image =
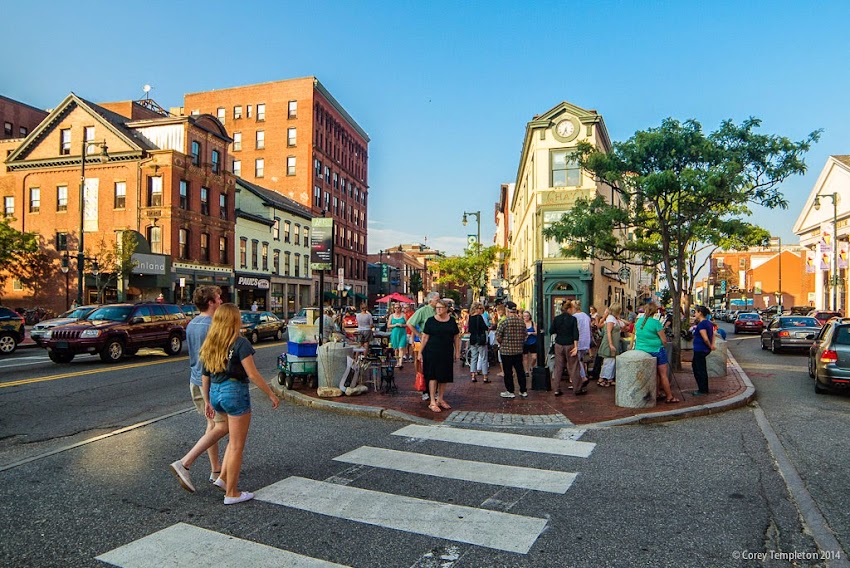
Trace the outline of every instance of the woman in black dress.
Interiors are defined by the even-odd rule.
[[[441,412],[441,409],[448,409],[452,407],[444,401],[445,384],[453,382],[453,373],[454,363],[458,360],[460,351],[460,334],[456,321],[449,315],[447,303],[442,300],[438,300],[435,306],[436,314],[425,322],[422,332],[421,349],[419,356],[423,364],[423,370],[425,378],[428,383],[431,400],[428,407],[434,412]]]

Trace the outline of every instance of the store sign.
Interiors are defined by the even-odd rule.
[[[131,256],[131,262],[133,263],[132,274],[145,275],[164,275],[166,272],[166,264],[164,255],[134,253]]]
[[[240,287],[247,288],[256,288],[262,290],[266,290],[270,288],[270,281],[262,278],[252,277],[238,276],[236,285]]]
[[[316,270],[321,271],[333,269],[332,262],[333,256],[333,219],[324,217],[312,218],[312,229],[310,237],[311,241],[311,253],[310,262],[311,270]]]

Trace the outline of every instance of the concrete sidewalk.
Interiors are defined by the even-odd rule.
[[[347,413],[427,423],[506,428],[593,426],[598,427],[633,423],[650,423],[710,414],[746,405],[755,397],[755,388],[730,353],[726,377],[709,380],[711,394],[694,398],[691,393],[697,388],[690,366],[691,351],[682,351],[683,370],[675,373],[672,383],[674,395],[682,402],[671,404],[660,402],[653,408],[634,409],[617,407],[615,403],[615,387],[601,388],[594,382],[589,383],[587,395],[575,397],[570,390],[564,390],[564,395],[557,397],[550,391],[531,391],[529,378],[528,398],[503,399],[498,394],[505,389],[503,377],[496,375],[502,370],[498,367],[491,368],[489,375],[490,383],[471,382],[469,368],[456,364],[453,384],[448,385],[445,398],[452,408],[438,413],[432,412],[414,389],[414,364],[406,363],[402,369],[396,369],[397,394],[387,394],[371,391],[363,395],[328,399],[318,397],[315,390],[296,385],[294,391],[278,387],[278,393],[291,402],[316,408]]]

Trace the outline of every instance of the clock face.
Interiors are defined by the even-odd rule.
[[[568,120],[561,120],[556,126],[556,131],[559,136],[563,137],[567,137],[572,136],[575,131],[575,127],[572,121]]]

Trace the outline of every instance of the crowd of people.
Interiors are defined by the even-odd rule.
[[[499,394],[503,399],[528,398],[527,385],[533,373],[546,330],[551,338],[546,360],[553,372],[554,397],[571,389],[574,396],[586,395],[589,383],[595,380],[600,389],[616,385],[616,358],[632,340],[631,347],[655,357],[658,400],[671,404],[681,402],[673,394],[668,376],[668,361],[665,346],[668,336],[664,317],[658,306],[650,302],[635,312],[631,305],[609,304],[601,314],[591,305],[585,313],[579,300],[564,300],[547,329],[534,322],[531,313],[510,301],[487,307],[475,301],[467,309],[455,309],[452,302],[432,291],[419,309],[398,302],[389,306],[386,328],[396,368],[412,361],[423,389],[422,399],[435,414],[452,408],[446,399],[448,385],[454,382],[456,365],[462,355],[462,340],[465,336],[471,382],[489,383],[491,358],[499,361],[505,389]],[[210,464],[209,483],[225,492],[224,504],[229,505],[251,500],[254,494],[238,489],[243,454],[251,419],[250,383],[255,384],[267,397],[274,410],[280,401],[255,366],[253,346],[240,333],[241,318],[237,305],[222,303],[220,288],[204,285],[194,291],[193,302],[201,312],[187,326],[190,396],[198,412],[205,417],[205,431],[191,449],[169,466],[183,488],[194,493],[196,489],[189,471],[194,462],[206,451]],[[357,312],[326,308],[321,315],[323,340],[350,329],[349,338],[366,349],[372,343],[375,320],[364,302]],[[698,388],[695,397],[709,393],[706,358],[715,347],[717,326],[710,321],[708,309],[699,305],[695,311],[693,370]],[[225,436],[229,436],[223,456],[218,445]]]

